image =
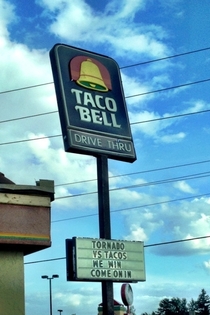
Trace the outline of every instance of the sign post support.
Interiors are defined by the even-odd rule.
[[[101,55],[74,47],[61,44],[57,44],[50,50],[50,57],[55,86],[62,131],[65,151],[75,153],[92,155],[97,158],[98,192],[100,238],[106,240],[111,240],[111,228],[109,194],[108,169],[108,158],[133,163],[136,159],[136,155],[131,132],[119,68],[116,62],[107,56]],[[104,315],[114,315],[113,286],[113,280],[105,279],[101,281],[102,287],[103,311]],[[69,278],[74,277],[74,272],[69,268]]]
[[[100,238],[109,239],[111,240],[111,227],[110,212],[109,191],[108,168],[108,160],[107,156],[103,155],[99,155],[97,158],[97,166],[98,188],[98,194],[99,216],[99,220]],[[113,289],[113,281],[102,281],[102,296],[103,310],[103,314],[114,315]]]

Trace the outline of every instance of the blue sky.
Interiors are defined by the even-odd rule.
[[[36,180],[43,179],[55,180],[56,188],[55,200],[52,205],[52,247],[25,257],[25,279],[26,315],[45,315],[49,309],[48,282],[41,279],[42,274],[59,274],[59,278],[53,280],[53,301],[54,315],[58,309],[63,309],[63,314],[93,314],[101,300],[100,283],[66,282],[65,239],[75,237],[99,237],[97,195],[88,193],[97,191],[96,175],[96,161],[94,157],[64,152],[49,56],[50,49],[58,42],[106,55],[116,60],[120,68],[137,158],[133,164],[109,159],[111,221],[113,239],[145,241],[146,281],[132,284],[136,314],[156,310],[160,300],[166,297],[197,298],[202,288],[208,292],[210,270],[209,237],[198,239],[209,235],[210,222],[209,173],[210,154],[209,137],[210,133],[209,120],[210,101],[209,86],[210,47],[209,42],[210,25],[209,21],[210,1],[188,0],[110,0],[106,1],[60,0],[0,0],[0,42],[1,56],[0,60],[1,140],[0,171],[17,184],[34,185]],[[114,284],[114,297],[121,302],[120,293],[121,284]],[[147,245],[197,238],[191,241],[155,246]],[[43,140],[32,140],[42,136]]]

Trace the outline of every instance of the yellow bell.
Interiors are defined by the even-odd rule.
[[[104,81],[103,80],[99,67],[94,63],[93,63],[91,59],[87,59],[87,60],[82,62],[81,65],[80,72],[80,76],[78,80],[76,82],[80,85],[89,89],[96,90],[101,92],[105,92],[109,90],[108,89]]]

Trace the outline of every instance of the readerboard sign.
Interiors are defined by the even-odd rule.
[[[129,282],[146,281],[145,273],[144,252],[143,242],[135,241],[124,241],[100,239],[82,238],[74,238],[72,239],[66,239],[67,265],[67,281],[97,281],[110,280],[116,282]]]
[[[74,47],[61,44],[57,44],[50,50],[50,57],[56,92],[58,106],[61,124],[65,151],[93,155],[104,154],[111,158],[124,161],[132,162],[136,160],[136,156],[125,101],[119,68],[116,62],[111,58]]]

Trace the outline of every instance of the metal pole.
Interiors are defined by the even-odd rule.
[[[50,315],[52,315],[52,289],[51,282],[52,278],[49,278],[49,285],[50,299]]]
[[[55,278],[59,278],[59,275],[55,274],[53,275],[51,276],[53,277],[50,277],[46,275],[41,276],[42,279],[46,279],[49,280],[49,286],[50,302],[50,315],[52,315],[52,289],[51,280]]]
[[[111,227],[110,212],[109,191],[108,168],[108,159],[106,155],[101,155],[97,157],[97,164],[98,186],[98,196],[99,216],[99,220],[100,238],[111,239]],[[102,292],[103,314],[106,315],[114,315],[113,289],[113,281],[102,281]]]

